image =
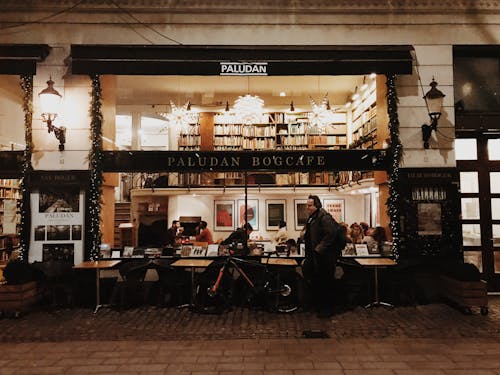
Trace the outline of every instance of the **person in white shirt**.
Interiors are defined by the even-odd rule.
[[[279,229],[277,233],[275,234],[273,238],[276,243],[278,244],[285,243],[288,239],[289,237],[286,226],[287,225],[285,221],[283,220],[281,220],[279,224]]]

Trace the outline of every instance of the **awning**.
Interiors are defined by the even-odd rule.
[[[49,45],[37,45],[27,44],[23,45],[19,44],[0,44],[0,74],[11,75],[27,74],[32,75],[36,74],[36,63],[42,61],[48,56],[50,49]]]
[[[100,45],[71,45],[71,60],[72,74],[152,75],[225,75],[222,67],[232,63],[236,64],[258,64],[266,66],[265,72],[256,70],[257,75],[281,76],[294,75],[356,75],[373,73],[384,74],[412,74],[412,46],[407,45],[389,46],[264,46],[174,46]]]

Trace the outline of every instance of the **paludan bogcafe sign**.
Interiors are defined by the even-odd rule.
[[[267,70],[267,62],[258,62],[254,63],[244,62],[220,62],[220,75],[253,75],[264,76],[268,75]]]

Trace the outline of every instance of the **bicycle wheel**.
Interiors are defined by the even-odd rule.
[[[211,291],[215,283],[220,270],[223,264],[217,261],[216,264],[213,264],[197,277],[195,288],[195,298],[194,302],[196,311],[198,312],[210,314],[219,314],[224,312],[229,308],[232,294],[232,279],[228,272],[225,272],[218,288],[215,292]]]
[[[268,277],[265,285],[266,299],[267,305],[269,310],[274,312],[287,313],[293,312],[298,309],[297,286],[297,282],[295,272],[280,272],[276,271],[268,274]]]

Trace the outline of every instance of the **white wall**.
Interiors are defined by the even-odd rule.
[[[216,232],[213,230],[214,226],[214,200],[235,200],[244,199],[244,195],[225,194],[218,196],[198,196],[186,195],[170,196],[168,199],[168,223],[170,224],[172,220],[177,220],[181,216],[199,216],[208,223],[208,227],[212,230],[215,241],[226,238],[231,232]],[[271,239],[275,231],[266,231],[266,199],[286,199],[286,214],[287,228],[289,233],[292,238],[298,238],[300,230],[295,230],[295,217],[294,208],[295,200],[303,200],[307,198],[307,195],[301,194],[280,195],[266,194],[249,194],[247,199],[257,199],[259,208],[258,217],[258,229],[252,233],[252,237],[261,237],[264,239]],[[318,194],[321,200],[326,199],[345,199],[345,213],[346,223],[350,224],[356,222],[364,221],[366,216],[364,205],[364,200],[361,195],[354,195]]]

